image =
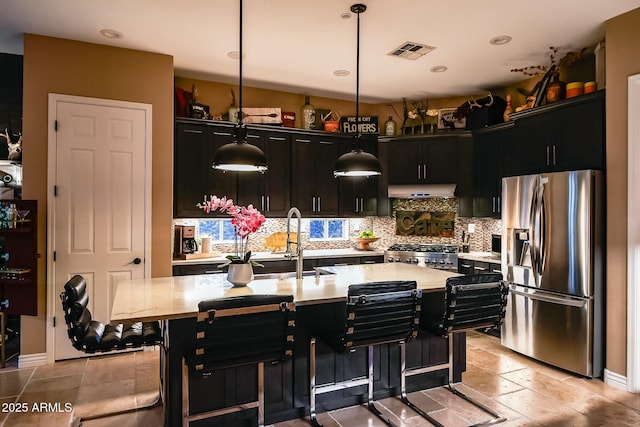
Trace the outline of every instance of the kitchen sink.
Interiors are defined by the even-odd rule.
[[[254,279],[258,280],[261,279],[276,279],[280,280],[290,278],[296,278],[296,272],[283,272],[281,273],[274,273],[254,274]],[[325,275],[332,274],[325,271],[319,270],[315,270],[313,271],[303,271],[303,276]]]

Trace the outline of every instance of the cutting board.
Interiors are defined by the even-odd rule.
[[[276,232],[267,237],[265,241],[264,247],[274,252],[283,252],[286,248],[287,236],[287,232]],[[293,232],[290,235],[290,241],[297,241],[297,233]],[[292,249],[295,250],[295,244],[292,244]]]

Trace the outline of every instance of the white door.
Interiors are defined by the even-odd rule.
[[[65,283],[76,273],[86,278],[89,297],[89,308],[94,319],[108,324],[117,282],[122,279],[145,278],[145,259],[150,259],[145,237],[147,229],[145,207],[149,189],[147,184],[149,157],[146,141],[150,130],[150,106],[125,103],[127,107],[115,106],[118,102],[81,98],[76,100],[57,100],[54,105],[55,111],[55,174],[52,223],[53,231],[51,248],[55,254],[51,275],[57,296],[63,291]],[[55,312],[56,321],[54,350],[55,360],[85,356],[72,347],[67,335],[61,304],[58,297]]]

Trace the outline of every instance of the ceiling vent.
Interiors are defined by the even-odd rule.
[[[388,55],[399,57],[411,60],[415,60],[436,49],[435,47],[413,42],[405,42],[397,48],[388,53]]]

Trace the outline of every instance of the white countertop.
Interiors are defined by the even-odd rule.
[[[462,252],[458,252],[458,259],[465,259],[469,260],[487,262],[501,264],[501,259],[499,255],[495,255],[491,252],[484,252],[477,251],[473,252],[466,253]]]
[[[380,256],[384,255],[384,250],[368,250],[368,251],[352,249],[325,249],[323,250],[304,250],[303,255],[305,259],[329,258],[350,257],[375,256]],[[222,263],[228,260],[224,257],[229,254],[218,254],[219,255],[206,258],[199,258],[184,260],[173,260],[171,265],[205,264],[212,263]],[[251,260],[258,261],[265,261],[286,260],[284,253],[260,252],[252,252]]]
[[[118,282],[114,299],[110,322],[144,321],[196,317],[198,303],[203,300],[255,294],[293,295],[296,305],[314,304],[341,301],[346,299],[348,286],[352,284],[397,280],[416,280],[418,288],[427,291],[443,290],[447,278],[459,275],[451,272],[399,263],[380,263],[362,265],[327,267],[322,268],[336,274],[313,276],[308,276],[298,280],[294,278],[254,280],[244,287],[234,287],[226,280],[226,274],[217,274],[182,276],[126,280]]]

